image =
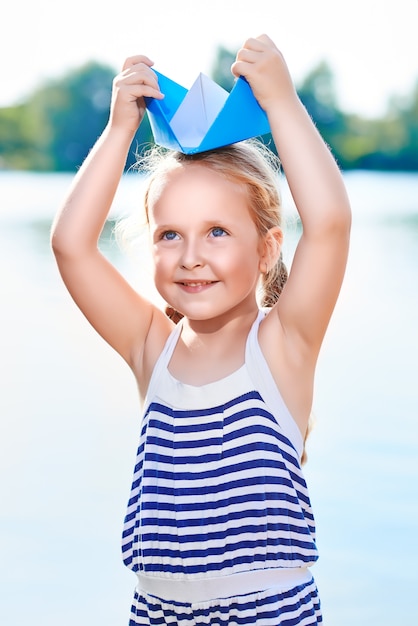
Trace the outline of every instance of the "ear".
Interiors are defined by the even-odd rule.
[[[262,241],[260,251],[259,269],[261,273],[265,274],[275,265],[279,258],[283,241],[283,232],[281,228],[277,227],[273,227],[267,232]]]

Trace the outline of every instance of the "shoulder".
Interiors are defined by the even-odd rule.
[[[154,307],[151,321],[147,335],[141,349],[137,351],[132,360],[132,369],[138,384],[141,397],[145,397],[152,374],[155,366],[170,336],[177,326],[158,307]]]
[[[300,429],[303,435],[305,434],[312,408],[313,387],[315,370],[315,358],[297,336],[289,335],[283,327],[280,320],[276,306],[267,311],[259,326],[258,337],[260,348],[272,374],[274,380],[287,407]]]

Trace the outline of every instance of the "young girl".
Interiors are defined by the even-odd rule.
[[[312,403],[315,366],[322,341],[342,283],[347,258],[350,224],[350,209],[340,172],[297,96],[282,55],[266,35],[246,41],[232,67],[233,75],[246,77],[268,120],[303,227],[288,279],[280,295],[285,276],[281,263],[282,232],[276,178],[267,161],[247,142],[192,156],[169,152],[151,176],[145,200],[153,253],[155,285],[171,309],[184,317],[177,325],[162,311],[130,287],[98,250],[97,242],[122,173],[130,144],[145,112],[144,97],[163,98],[150,60],[144,56],[129,58],[115,82],[109,123],[79,172],[53,227],[52,244],[62,277],[76,303],[101,336],[126,360],[136,377],[145,411],[123,538],[124,561],[139,577],[131,612],[131,625],[171,624],[192,625],[310,625],[322,622],[318,592],[308,567],[316,561],[315,526],[300,462]],[[261,275],[264,282],[266,310],[258,310],[257,287]]]

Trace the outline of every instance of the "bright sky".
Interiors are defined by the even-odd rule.
[[[53,0],[23,0],[16,2],[8,1],[2,11],[2,24],[0,40],[0,107],[16,104],[48,78],[60,77],[67,71],[93,59],[110,65],[118,70],[127,56],[140,53],[146,54],[154,60],[156,69],[188,88],[200,72],[210,73],[218,44],[235,51],[248,38],[265,32],[272,38],[284,54],[296,84],[321,60],[326,60],[334,71],[339,104],[344,110],[372,116],[384,113],[389,95],[409,95],[418,78],[418,0],[150,0],[146,2],[139,0],[108,2],[101,0],[72,0],[68,2]]]

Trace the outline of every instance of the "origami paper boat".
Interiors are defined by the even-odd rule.
[[[189,154],[201,152],[224,146],[250,138],[268,133],[270,129],[267,116],[256,100],[248,83],[242,76],[238,78],[230,94],[205,75],[201,73],[189,90],[156,71],[160,89],[165,96],[163,100],[146,98],[147,111],[155,142],[162,146]]]

